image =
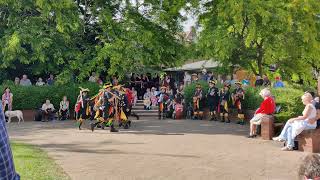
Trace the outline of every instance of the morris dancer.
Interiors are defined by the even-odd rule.
[[[208,100],[210,120],[213,121],[211,120],[217,121],[217,112],[219,104],[219,89],[215,87],[216,83],[216,81],[209,81],[209,87],[207,95],[207,100]]]
[[[221,89],[219,93],[220,99],[220,107],[218,111],[220,112],[220,121],[223,122],[230,123],[230,120],[228,115],[229,111],[229,103],[231,99],[230,90],[230,85],[225,85],[224,88]]]
[[[116,99],[117,106],[116,111],[117,118],[119,123],[119,127],[123,126],[125,128],[123,129],[128,129],[130,127],[131,123],[131,121],[129,121],[128,117],[125,112],[128,106],[128,98],[126,94],[125,90],[122,85],[118,85],[118,86],[114,88],[118,91],[118,95],[119,99]]]
[[[78,127],[80,131],[83,123],[83,119],[84,120],[88,117],[89,113],[89,108],[88,104],[89,100],[88,92],[90,91],[89,89],[85,89],[81,87],[80,88],[80,93],[77,99],[77,101],[75,109],[76,115],[76,119],[78,123]]]
[[[164,119],[166,115],[165,115],[167,107],[166,106],[167,101],[169,98],[168,94],[166,93],[166,89],[167,89],[164,85],[162,88],[161,86],[161,91],[159,95],[158,94],[159,98],[158,100],[159,106],[159,112],[158,110],[159,116],[159,120],[162,119]]]
[[[132,116],[136,117],[137,120],[139,120],[139,116],[133,112],[132,111],[133,104],[134,102],[134,97],[133,92],[129,89],[131,88],[127,88],[125,89],[127,100],[128,98],[128,103],[126,109],[125,107],[125,112],[127,117]]]
[[[101,97],[97,106],[98,108],[99,102],[101,105],[99,109],[100,113],[102,110],[102,116],[99,118],[98,119],[99,115],[97,113],[96,117],[98,121],[99,122],[93,123],[91,125],[91,130],[94,131],[94,128],[99,124],[101,124],[103,129],[105,124],[110,127],[110,132],[117,132],[119,131],[114,128],[114,124],[115,106],[115,101],[116,95],[110,91],[112,86],[111,84],[108,84],[104,86],[104,89],[103,94]]]
[[[237,124],[244,125],[244,113],[242,107],[242,103],[244,99],[245,95],[245,93],[242,87],[242,83],[241,82],[237,82],[235,83],[237,87],[236,88],[233,93],[232,98],[233,98],[234,106],[237,108],[239,121],[238,120]]]
[[[194,114],[193,119],[198,119],[202,120],[203,118],[204,99],[204,97],[202,89],[200,84],[198,84],[197,83],[196,88],[193,98],[193,102]]]

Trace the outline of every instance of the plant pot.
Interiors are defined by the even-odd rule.
[[[34,121],[35,113],[37,111],[33,110],[22,110],[24,119],[26,121]]]

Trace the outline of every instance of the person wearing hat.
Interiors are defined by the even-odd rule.
[[[116,100],[117,102],[117,106],[116,110],[117,118],[119,122],[119,127],[123,126],[125,130],[126,129],[129,129],[131,122],[128,118],[128,116],[126,112],[129,107],[129,104],[128,97],[124,88],[122,87],[124,86],[120,86],[118,90],[119,97],[120,98]]]
[[[159,108],[158,114],[159,116],[159,120],[162,119],[163,119],[167,116],[166,115],[167,104],[166,104],[169,99],[169,96],[166,91],[168,89],[164,86],[160,87],[161,91],[158,95],[159,96],[158,100]]]
[[[229,114],[229,103],[231,99],[230,88],[230,86],[228,85],[226,85],[219,91],[220,103],[218,112],[220,112],[220,121],[223,122],[230,123],[229,117],[228,112]]]
[[[80,87],[80,93],[78,97],[77,96],[76,110],[75,108],[76,114],[76,118],[78,122],[78,127],[80,131],[83,123],[83,119],[84,120],[88,117],[90,112],[89,113],[89,108],[88,104],[90,99],[89,100],[88,92],[90,91],[89,89]]]
[[[245,95],[245,93],[242,87],[242,86],[241,82],[236,82],[235,85],[236,83],[236,88],[233,93],[232,96],[234,104],[235,107],[237,108],[239,121],[238,120],[237,124],[244,125],[244,113],[242,107],[242,103],[244,99]]]
[[[194,114],[193,119],[198,119],[202,120],[203,118],[204,99],[204,96],[202,88],[200,84],[197,84],[196,87],[195,94],[194,92],[193,100]]]
[[[101,105],[100,109],[102,112],[102,116],[99,118],[95,117],[97,118],[97,122],[91,124],[91,130],[94,131],[95,127],[100,124],[102,127],[103,129],[105,125],[110,127],[110,132],[117,132],[119,131],[114,128],[114,123],[115,105],[115,94],[111,92],[112,84],[105,84],[107,85],[103,86],[104,90],[100,100],[102,107]]]
[[[207,81],[208,79],[208,74],[206,69],[202,69],[201,78],[200,79],[204,81]]]
[[[193,73],[191,79],[191,83],[193,83],[198,82],[199,78],[198,79],[198,74],[197,73]]]
[[[219,103],[219,89],[215,87],[216,83],[216,81],[212,80],[210,81],[209,82],[209,87],[207,95],[207,99],[209,108],[210,119],[211,121],[214,120],[216,121],[217,119],[216,114],[217,116],[217,111]]]

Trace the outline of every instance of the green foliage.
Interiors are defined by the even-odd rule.
[[[36,86],[26,87],[20,86],[16,86],[12,84],[8,84],[0,86],[1,93],[4,89],[4,88],[8,86],[13,94],[13,109],[24,110],[40,108],[47,98],[52,102],[55,108],[58,109],[60,101],[61,101],[63,96],[67,96],[70,102],[70,106],[71,110],[75,105],[76,99],[79,94],[79,87],[87,88],[91,89],[89,95],[95,95],[99,90],[99,86],[95,83],[71,84],[64,85],[44,86],[40,87]]]
[[[57,0],[53,1],[37,0],[1,0],[0,5],[0,58],[1,62],[0,69],[12,72],[20,67],[25,73],[37,75],[52,73],[58,75],[58,83],[63,84],[70,82],[70,77],[75,76],[80,81],[86,79],[93,70],[99,73],[117,74],[122,77],[129,72],[137,72],[146,67],[160,68],[177,64],[180,60],[184,47],[175,34],[181,30],[180,23],[183,19],[179,12],[185,5],[187,0],[179,0],[163,1],[162,5],[159,1],[128,1],[116,0],[112,1],[98,0]],[[12,76],[17,74],[11,72]]]
[[[256,74],[262,74],[266,67],[271,64],[277,64],[280,68],[283,75],[290,75],[295,73],[307,82],[312,80],[311,68],[319,69],[320,33],[320,4],[318,0],[302,1],[282,1],[274,0],[266,1],[244,0],[217,0],[213,1],[201,1],[204,3],[195,3],[195,7],[204,7],[200,14],[200,23],[203,28],[200,34],[200,48],[208,58],[216,59],[227,65],[231,64],[249,68]]]
[[[16,142],[12,142],[11,146],[14,158],[15,167],[17,171],[21,177],[21,179],[36,180],[68,180],[71,178],[64,172],[61,167],[60,167],[42,150],[33,146],[20,143]]]

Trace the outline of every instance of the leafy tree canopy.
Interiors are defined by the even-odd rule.
[[[33,74],[56,73],[61,83],[67,83],[72,75],[76,75],[79,81],[87,77],[91,71],[106,72],[122,76],[126,73],[136,71],[144,67],[152,67],[156,68],[175,65],[181,58],[184,47],[176,35],[181,29],[180,24],[183,19],[179,11],[184,8],[186,1],[182,0],[134,0],[116,0],[112,1],[100,0],[57,0],[53,1],[41,0],[0,0],[0,68],[4,70],[14,69],[19,70],[20,64],[26,65]]]
[[[271,64],[277,64],[284,74],[297,74],[306,79],[311,79],[311,68],[319,68],[320,53],[320,4],[318,0],[299,1],[299,0],[288,1],[270,0],[266,1],[246,0],[221,0],[195,2],[192,4],[200,10],[199,22],[202,28],[200,35],[199,49],[203,50],[205,57],[214,58],[226,64],[240,65],[243,67],[249,68],[256,74],[264,74],[264,68]]]

